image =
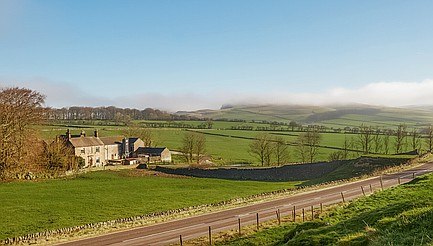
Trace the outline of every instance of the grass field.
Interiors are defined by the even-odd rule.
[[[345,206],[332,209],[313,222],[297,223],[287,223],[280,227],[275,227],[263,230],[253,235],[223,243],[216,244],[219,245],[335,245],[433,245],[433,194],[431,190],[433,183],[433,175],[429,174],[418,178],[410,183],[371,195],[370,197],[362,198]]]
[[[60,228],[139,215],[202,204],[207,204],[226,200],[237,197],[243,197],[264,192],[294,187],[300,182],[269,182],[234,181],[210,179],[158,177],[152,176],[136,176],[139,171],[131,170],[121,170],[119,171],[98,171],[80,175],[76,179],[56,180],[51,180],[39,182],[22,182],[0,183],[0,195],[1,199],[0,214],[0,240],[10,237],[52,229]],[[130,175],[132,171],[134,175]]]
[[[245,124],[236,122],[216,122],[224,129],[206,129],[194,130],[199,132],[206,133],[206,154],[211,156],[214,163],[218,165],[243,164],[247,164],[258,165],[260,161],[250,154],[250,145],[254,138],[263,133],[268,133],[272,136],[281,136],[289,145],[290,156],[288,162],[298,163],[300,160],[295,146],[300,132],[262,131],[238,130],[228,130],[223,127],[235,124]],[[94,130],[98,129],[100,137],[117,136],[122,136],[126,129],[124,126],[100,125],[72,125],[43,125],[38,127],[44,139],[52,139],[56,136],[65,133],[68,128],[75,134],[79,134],[83,129],[87,135],[92,135]],[[358,135],[354,134],[328,133],[321,133],[322,139],[320,145],[324,147],[320,148],[317,156],[316,161],[327,161],[330,154],[343,147],[344,141],[357,141]],[[154,137],[154,142],[157,146],[179,151],[182,145],[182,139],[186,129],[172,128],[152,128],[151,130]],[[389,152],[394,154],[394,137],[390,137]],[[194,124],[204,123],[199,121],[188,122]],[[351,157],[355,157],[359,155],[353,152]],[[176,158],[176,160],[182,162],[182,158]],[[424,139],[421,139],[421,143],[425,145]],[[409,146],[406,151],[410,150]]]

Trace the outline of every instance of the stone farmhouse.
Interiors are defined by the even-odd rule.
[[[160,161],[167,160],[167,150],[170,157],[169,163],[171,159],[170,151],[166,148],[161,148],[166,150],[165,152],[151,151],[153,149],[162,149],[160,148],[145,148],[144,143],[140,138],[107,137],[99,137],[98,131],[94,131],[93,136],[87,136],[83,130],[80,135],[72,135],[69,129],[68,129],[65,135],[60,136],[65,139],[67,145],[74,149],[75,155],[83,158],[85,163],[84,167],[98,167],[106,165],[110,163],[119,163],[123,160],[135,157],[147,161],[158,159],[157,155],[151,157],[140,151],[140,156],[137,151],[142,148],[149,149],[150,152],[163,154],[164,158],[159,157]]]

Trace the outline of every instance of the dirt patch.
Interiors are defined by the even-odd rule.
[[[179,175],[173,174],[169,174],[151,170],[145,169],[129,169],[128,171],[127,169],[126,175],[132,177],[143,177],[152,176],[159,177],[172,178],[176,178],[187,179],[192,177]]]

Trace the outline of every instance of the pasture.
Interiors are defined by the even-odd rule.
[[[250,123],[240,122],[223,122],[217,121],[213,122],[213,129],[192,129],[186,128],[189,126],[193,128],[205,123],[204,121],[180,121],[176,122],[158,121],[136,121],[135,123],[139,125],[156,124],[163,124],[175,126],[179,126],[180,128],[169,127],[157,128],[150,128],[153,136],[153,141],[156,146],[169,148],[171,150],[180,151],[182,146],[182,139],[187,129],[205,134],[206,140],[206,155],[210,156],[212,162],[216,165],[231,165],[235,164],[254,165],[259,165],[259,160],[250,153],[250,145],[258,135],[265,133],[269,133],[272,137],[281,136],[288,145],[289,156],[288,163],[297,163],[301,162],[296,146],[297,142],[297,136],[303,132],[295,131],[276,131],[238,130],[231,130],[231,127],[247,126],[258,127],[269,126],[269,124]],[[83,129],[87,135],[92,135],[94,130],[98,129],[100,137],[117,136],[123,136],[127,127],[120,125],[115,125],[111,122],[98,121],[88,122],[81,122],[78,121],[67,124],[53,124],[42,125],[37,127],[40,131],[44,139],[53,139],[58,135],[63,134],[70,128],[73,134],[79,134]],[[322,132],[321,135],[321,141],[316,161],[328,161],[331,153],[338,151],[344,148],[344,143],[353,145],[347,149],[355,150],[359,150],[358,141],[359,135],[354,133]],[[391,135],[389,145],[389,154],[395,153],[395,137]],[[410,136],[408,136],[405,143],[403,152],[412,150]],[[427,148],[425,139],[418,139],[422,151]],[[349,157],[354,158],[360,156],[359,152],[351,151]],[[183,162],[182,158],[175,158],[175,165]],[[384,152],[383,143],[378,152]]]
[[[34,182],[22,182],[0,183],[0,195],[1,199],[0,214],[0,240],[11,237],[53,229],[68,227],[90,223],[140,215],[203,204],[208,204],[227,200],[238,197],[244,197],[265,192],[295,187],[301,182],[264,182],[220,180],[216,179],[183,178],[168,176],[156,176],[145,171],[124,169],[116,171],[97,171],[79,175],[75,178]]]

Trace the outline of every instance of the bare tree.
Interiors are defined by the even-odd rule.
[[[193,161],[194,147],[194,133],[188,131],[188,132],[185,133],[182,139],[182,147],[181,149],[184,156],[187,162],[187,163],[191,163]]]
[[[359,128],[358,141],[359,145],[364,153],[369,153],[371,150],[371,144],[373,140],[373,129],[371,126],[367,126],[361,125]]]
[[[319,146],[321,140],[321,136],[317,129],[316,128],[312,128],[305,132],[303,133],[298,136],[297,141],[298,141],[297,148],[299,154],[303,162],[306,162],[308,159],[311,163],[314,162],[318,154]]]
[[[349,155],[349,152],[350,144],[347,138],[347,137],[346,133],[344,137],[343,148],[343,152],[341,154],[343,159],[348,159]]]
[[[389,144],[390,136],[392,135],[392,131],[388,129],[389,130],[385,130],[383,137],[383,151],[385,155],[386,153],[386,156],[389,152]]]
[[[250,145],[250,154],[256,157],[260,162],[262,166],[271,164],[270,163],[271,155],[271,150],[272,146],[271,141],[271,137],[267,134],[261,134],[256,137],[256,138]]]
[[[426,135],[427,135],[425,139],[425,141],[428,147],[428,150],[431,154],[433,147],[433,127],[430,125],[426,130]]]
[[[205,134],[201,134],[197,133],[196,134],[194,137],[194,154],[196,158],[197,162],[197,164],[200,164],[201,159],[204,153],[205,153],[206,143],[206,139],[204,135]]]
[[[43,105],[45,97],[38,92],[23,88],[14,87],[12,88],[8,88],[0,89],[0,178],[7,178],[7,176],[13,175],[15,171],[22,170],[26,160],[32,153],[31,149],[32,145],[29,144],[30,137],[32,134],[32,126],[42,121],[43,119]]]
[[[377,129],[374,133],[372,138],[373,138],[374,147],[374,151],[375,153],[379,153],[382,152],[383,144],[383,139],[379,129]]]
[[[289,155],[288,146],[284,140],[285,139],[280,136],[276,136],[274,140],[273,148],[275,155],[276,160],[276,164],[279,166],[280,165],[284,162],[288,161],[289,157]]]
[[[421,136],[417,129],[415,128],[413,128],[411,132],[411,146],[412,150],[416,150],[421,151]]]
[[[137,137],[143,140],[145,148],[146,147],[150,147],[155,146],[155,142],[153,133],[151,129],[150,128],[142,127],[138,126],[140,125],[133,124],[129,124],[123,131],[123,135],[128,138],[135,137]]]
[[[66,171],[77,171],[80,167],[84,166],[84,160],[80,157],[75,156],[74,150],[67,145],[64,139],[58,138],[50,143],[45,144],[44,152],[44,162],[48,171],[55,175],[64,173]]]
[[[206,139],[204,135],[196,132],[191,132],[189,131],[184,134],[184,136],[182,140],[182,152],[187,162],[191,164],[194,159],[195,156],[196,158],[197,164],[199,164],[202,157],[205,152],[206,144]]]
[[[406,125],[404,124],[399,124],[396,131],[395,136],[395,153],[397,154],[402,153],[405,142],[407,135]]]

